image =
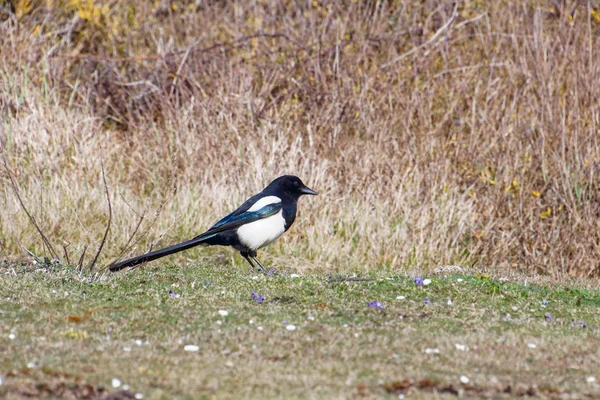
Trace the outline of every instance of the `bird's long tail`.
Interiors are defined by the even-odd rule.
[[[209,239],[215,235],[204,235],[204,234],[185,242],[184,242],[158,250],[120,262],[109,267],[111,272],[115,272],[128,267],[132,267],[140,264],[152,261],[165,256],[189,249],[190,248],[203,244],[208,239]]]

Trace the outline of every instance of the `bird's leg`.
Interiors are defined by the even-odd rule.
[[[240,253],[248,262],[251,266],[254,271],[257,271],[257,267],[253,264],[251,260],[250,261],[249,253],[245,252],[240,252]]]
[[[267,273],[268,271],[264,265],[255,257],[257,256],[251,256],[252,259],[257,263],[264,273]]]
[[[252,250],[248,252],[249,257],[257,263],[262,271],[262,272],[267,273],[268,271],[265,267],[256,257],[257,254],[255,250]]]

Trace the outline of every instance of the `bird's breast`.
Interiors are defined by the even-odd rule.
[[[237,233],[240,243],[252,250],[256,250],[270,244],[284,233],[286,229],[286,225],[285,220],[282,214],[282,209],[279,212],[269,217],[246,224],[238,228]]]

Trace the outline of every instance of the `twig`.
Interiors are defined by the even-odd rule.
[[[110,230],[112,219],[112,211],[111,202],[105,175],[104,161],[102,155],[100,157],[101,160],[102,178],[108,205],[108,221],[106,229],[104,235],[96,253],[94,258],[90,264],[88,269],[90,276],[93,271],[94,267],[101,252],[105,244],[108,234]]]
[[[145,211],[137,212],[127,201],[121,193],[121,197],[126,204],[139,218],[133,233],[130,236],[127,242],[119,254],[111,263],[106,266],[103,270],[107,269],[121,259],[128,249],[134,246],[149,233],[151,229],[157,221],[168,199],[163,199],[154,213],[154,217],[151,221],[147,229],[136,239],[131,243],[139,229],[145,217]],[[170,170],[166,185],[167,189],[171,184],[173,169]],[[152,244],[148,251],[152,250],[153,246]],[[168,231],[172,226],[172,225],[166,230]],[[171,165],[174,165],[173,160]],[[162,237],[162,234],[159,239]]]
[[[87,245],[84,245],[84,248],[82,253],[77,264],[76,269],[79,273],[82,270],[84,257],[88,247]]]
[[[396,63],[409,56],[421,49],[428,46],[436,40],[443,32],[447,30],[454,21],[456,19],[459,2],[456,2],[455,7],[449,20],[439,29],[436,32],[428,41],[404,53],[392,60],[382,65],[380,69],[385,69],[391,65]]]
[[[25,205],[20,195],[18,188],[11,172],[10,171],[6,157],[2,150],[2,156],[5,168],[8,176],[11,183],[11,186],[21,206],[21,207],[28,217],[30,221],[34,226],[42,238],[43,242],[50,252],[54,260],[55,259],[59,259],[58,255],[49,241],[40,228],[36,221],[34,217],[29,211]]]
[[[172,96],[174,92],[176,86],[179,79],[179,77],[186,61],[190,53],[193,49],[199,42],[199,40],[193,44],[189,46],[182,59],[180,63],[173,79],[171,88],[170,92],[170,96]]]
[[[108,266],[109,267],[119,261],[128,249],[131,242],[134,238],[138,231],[145,217],[145,211],[143,211],[141,215],[136,213],[137,216],[138,214],[138,221],[133,231],[125,245],[123,246],[121,251],[118,255]],[[128,205],[129,205],[126,201],[124,202]],[[135,210],[132,209],[134,212],[135,214]]]
[[[67,262],[67,265],[71,265],[71,263],[68,255],[67,248],[70,244],[69,242],[67,245],[63,245],[63,250],[66,262]]]

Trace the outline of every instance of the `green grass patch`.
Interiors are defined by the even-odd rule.
[[[307,398],[346,398],[354,396],[397,397],[411,392],[414,399],[437,393],[442,399],[463,395],[474,397],[532,396],[551,397],[569,395],[593,397],[598,394],[598,380],[600,301],[600,291],[560,286],[544,286],[500,281],[484,275],[431,276],[428,286],[416,285],[411,276],[380,272],[362,276],[362,281],[337,280],[324,274],[293,275],[284,271],[269,275],[255,275],[248,270],[205,265],[184,267],[147,268],[105,277],[93,283],[69,270],[48,272],[27,267],[3,268],[0,278],[0,291],[4,297],[0,310],[0,374],[3,380],[0,395],[7,398],[36,397],[102,397],[116,391],[146,398]],[[199,347],[197,351],[185,351],[187,344]],[[121,386],[113,389],[113,379],[119,379]],[[368,305],[377,301],[383,308]]]

